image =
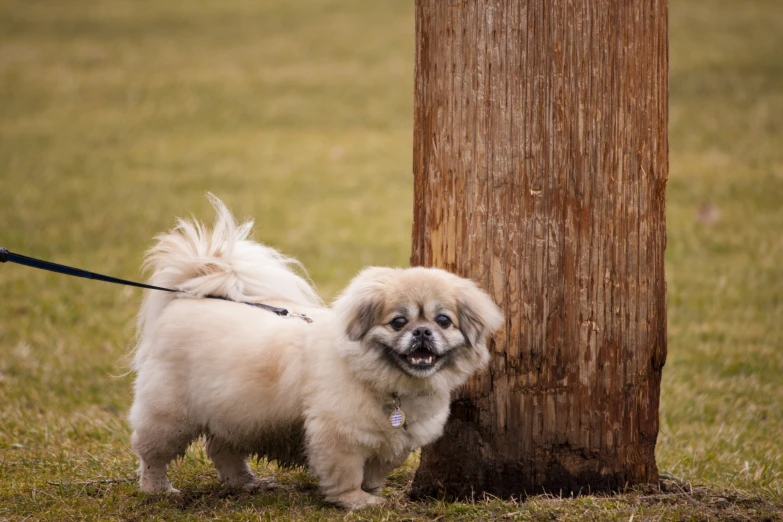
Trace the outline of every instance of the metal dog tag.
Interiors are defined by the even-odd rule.
[[[400,428],[404,426],[405,422],[405,415],[398,405],[391,414],[389,418],[390,423],[393,428]]]

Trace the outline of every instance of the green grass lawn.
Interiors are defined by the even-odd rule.
[[[394,473],[390,486],[391,509],[348,515],[323,503],[307,473],[268,469],[283,485],[276,493],[224,495],[199,444],[172,467],[172,480],[186,492],[180,499],[144,496],[127,480],[135,471],[126,418],[133,380],[126,367],[140,291],[3,264],[0,272],[0,520],[165,519],[435,519],[618,520],[731,518],[745,520],[783,519],[783,58],[783,3],[776,1],[671,1],[671,171],[668,191],[669,356],[664,372],[657,464],[668,476],[664,491],[641,489],[616,497],[534,498],[525,503],[486,500],[458,504],[408,502],[404,496],[416,462]],[[409,257],[412,204],[413,1],[181,1],[0,0],[0,247],[131,279],[138,279],[141,256],[155,234],[172,226],[176,216],[212,217],[204,192],[214,192],[241,216],[257,219],[256,238],[302,260],[322,293],[329,299],[364,265],[407,265]]]

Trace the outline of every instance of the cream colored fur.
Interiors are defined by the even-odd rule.
[[[248,239],[252,223],[236,226],[224,204],[212,197],[218,217],[211,233],[195,221],[181,221],[172,232],[161,235],[146,259],[151,284],[179,289],[181,294],[148,291],[140,312],[134,366],[137,376],[130,418],[134,431],[131,443],[140,460],[140,488],[148,492],[175,491],[165,474],[170,461],[183,454],[192,440],[207,435],[207,452],[217,468],[219,479],[229,486],[251,489],[266,486],[264,481],[252,475],[245,458],[256,453],[289,464],[307,464],[327,499],[351,510],[382,502],[380,495],[388,473],[403,462],[412,451],[439,438],[448,415],[450,392],[488,363],[487,338],[502,325],[502,315],[489,297],[470,281],[436,269],[368,268],[356,277],[331,308],[325,307],[305,276],[296,274],[297,262]],[[436,362],[427,370],[405,364],[417,336],[425,335]],[[207,295],[224,296],[237,301],[261,302],[313,317],[312,324],[239,303],[201,298]],[[408,421],[404,428],[393,428],[388,419],[393,408],[396,395]],[[390,323],[402,313],[408,322],[399,332]],[[433,321],[445,315],[453,324],[443,329]]]

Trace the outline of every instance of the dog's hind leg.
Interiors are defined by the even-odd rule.
[[[276,485],[270,480],[257,477],[253,474],[246,460],[248,454],[238,450],[221,438],[212,435],[207,437],[206,446],[207,455],[215,464],[220,482],[231,488],[242,488],[248,491],[256,489],[270,489]]]
[[[180,493],[172,486],[167,477],[167,468],[169,463],[176,458],[183,455],[193,438],[190,434],[185,435],[181,430],[166,430],[158,428],[153,429],[138,428],[132,433],[131,441],[133,449],[140,459],[139,474],[139,486],[142,491],[152,493],[157,492]]]

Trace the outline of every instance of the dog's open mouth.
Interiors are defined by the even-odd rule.
[[[439,356],[426,348],[417,348],[417,349],[403,356],[406,362],[417,369],[427,369],[433,366],[438,360]]]

